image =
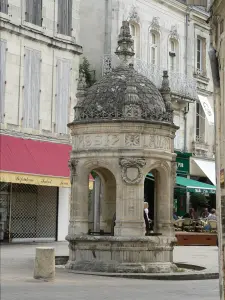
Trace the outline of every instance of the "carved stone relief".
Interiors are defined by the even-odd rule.
[[[116,134],[86,134],[88,135],[84,135],[74,136],[75,146],[76,149],[99,148],[114,147],[118,147],[120,139],[120,136]]]
[[[77,168],[78,160],[74,159],[70,159],[68,163],[68,167],[70,168],[70,181],[72,185],[77,174],[76,169]]]
[[[171,150],[171,141],[170,137],[154,135],[146,135],[144,141],[144,147],[153,149],[170,150]]]
[[[170,33],[170,37],[171,39],[175,39],[178,40],[179,39],[179,35],[177,30],[177,26],[176,25],[172,25],[171,28]]]
[[[140,135],[138,134],[126,134],[125,137],[125,145],[128,146],[140,146]]]
[[[138,23],[139,23],[140,19],[139,15],[138,14],[138,10],[136,6],[134,5],[133,5],[129,13],[129,21],[134,21]]]
[[[143,176],[141,169],[142,168],[146,165],[145,159],[141,158],[121,158],[120,160],[120,164],[122,171],[122,178],[126,183],[131,184],[136,184],[140,182]]]
[[[176,185],[176,176],[177,166],[177,162],[175,161],[174,160],[171,164],[171,175],[174,186]]]
[[[150,25],[151,26],[151,30],[159,31],[160,30],[159,19],[158,17],[153,17],[152,21]]]

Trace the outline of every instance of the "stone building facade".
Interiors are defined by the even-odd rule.
[[[172,95],[172,102],[174,109],[174,123],[179,127],[174,142],[175,149],[180,155],[178,168],[182,175],[206,182],[215,184],[214,139],[213,92],[210,64],[207,52],[210,43],[210,27],[207,21],[209,14],[202,6],[195,7],[188,5],[186,1],[169,0],[165,1],[150,0],[146,1],[132,0],[98,0],[83,0],[81,4],[81,40],[84,50],[84,55],[89,61],[98,79],[118,64],[118,59],[114,53],[120,25],[123,20],[129,20],[131,32],[134,42],[134,67],[137,71],[146,76],[160,89],[161,83],[161,75],[164,70],[168,70],[170,84]],[[185,159],[185,154],[192,154],[187,163],[187,167],[184,171]],[[186,209],[190,206],[187,196]],[[204,106],[209,107],[207,111]]]
[[[75,0],[0,0],[0,7],[0,100],[1,178],[1,237],[5,234],[6,239],[17,240],[53,239],[64,240],[67,232],[69,210],[70,190],[68,159],[71,148],[67,125],[72,119],[72,109],[76,102],[77,79],[79,75],[79,57],[82,52],[82,48],[79,44],[79,18],[80,0]],[[40,232],[40,227],[46,227],[45,232]],[[52,227],[51,233],[48,232],[48,226]],[[9,214],[9,207],[12,207],[12,214]],[[7,232],[7,227],[11,227],[11,232]],[[53,156],[56,159],[53,164]],[[33,212],[37,209],[37,213]]]

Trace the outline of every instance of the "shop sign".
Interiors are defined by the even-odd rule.
[[[177,166],[177,173],[180,174],[187,174],[185,175],[189,174],[189,158],[176,157],[178,158],[176,158]]]
[[[0,172],[0,181],[3,182],[8,182],[22,184],[38,185],[45,186],[67,187],[70,187],[70,182],[69,178],[55,177],[46,176],[42,176],[30,174],[10,173],[4,172]]]
[[[225,186],[225,170],[223,169],[221,169],[220,172],[220,184],[221,188],[224,188]]]

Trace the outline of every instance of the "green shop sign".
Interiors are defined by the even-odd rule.
[[[181,153],[179,152],[178,151],[176,160],[177,164],[177,174],[179,174],[188,175],[190,170],[190,166],[189,157],[192,155],[188,153]]]

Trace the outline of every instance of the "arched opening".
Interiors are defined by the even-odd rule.
[[[158,32],[154,30],[150,30],[149,33],[149,39],[148,56],[148,62],[154,66],[159,64],[160,52],[159,54],[160,48],[160,36]]]
[[[173,38],[170,38],[169,41],[169,66],[168,66],[170,71],[173,72],[174,72],[178,71],[179,67],[179,44],[177,40]]]
[[[134,48],[135,56],[136,58],[140,58],[140,27],[137,23],[133,22],[130,22],[130,31],[132,38],[134,41]]]
[[[88,207],[88,229],[90,234],[96,234],[113,235],[114,221],[116,209],[116,181],[114,175],[109,170],[105,168],[99,167],[92,170],[89,175],[89,184]],[[91,181],[91,180],[93,180],[93,187]]]
[[[152,168],[146,175],[144,183],[144,201],[148,203],[148,217],[150,221],[149,232],[160,233],[162,228],[162,224],[170,222],[172,219],[172,206],[170,202],[170,190],[169,186],[168,177],[165,170],[157,168]]]

